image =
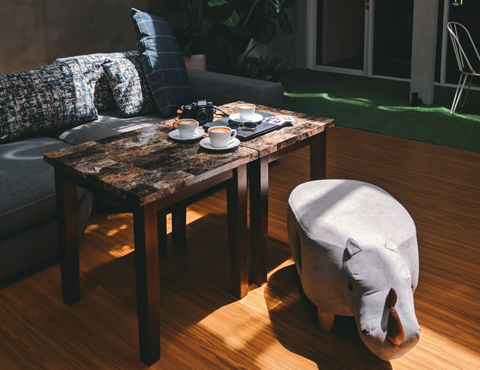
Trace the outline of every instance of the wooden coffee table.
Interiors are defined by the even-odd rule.
[[[78,221],[76,195],[76,185],[133,208],[136,283],[140,350],[142,362],[150,366],[160,358],[159,288],[159,251],[166,248],[164,234],[165,228],[164,208],[181,203],[189,197],[222,182],[227,181],[227,205],[232,291],[239,299],[248,293],[247,165],[258,157],[257,151],[243,146],[228,152],[210,152],[200,147],[197,141],[189,143],[172,141],[168,135],[172,122],[168,121],[160,123],[154,137],[144,144],[138,139],[142,129],[86,143],[45,154],[44,161],[54,166],[60,240],[62,289],[64,303],[70,305],[80,300]],[[101,167],[98,174],[89,174],[90,167]]]
[[[158,255],[166,251],[165,226],[165,210],[172,206],[175,211],[173,220],[174,242],[181,243],[185,238],[185,220],[183,216],[187,198],[220,183],[227,182],[227,206],[232,292],[239,299],[248,293],[247,186],[247,164],[250,164],[251,236],[252,271],[254,282],[260,285],[266,281],[267,269],[266,265],[268,230],[268,162],[306,145],[311,145],[311,179],[325,178],[325,129],[334,125],[333,120],[257,105],[257,110],[277,114],[293,115],[297,120],[292,127],[286,127],[241,144],[236,149],[229,151],[209,151],[200,147],[197,141],[189,143],[173,141],[168,135],[172,121],[166,121],[159,124],[156,134],[147,143],[139,140],[142,129],[44,154],[44,161],[54,166],[58,211],[63,301],[69,306],[80,300],[78,221],[76,197],[76,185],[84,188],[133,209],[136,283],[140,350],[140,357],[145,364],[152,365],[160,358],[159,285],[159,266]],[[237,101],[219,108],[232,115],[236,110]],[[88,170],[93,167],[102,168],[97,174],[90,174]]]

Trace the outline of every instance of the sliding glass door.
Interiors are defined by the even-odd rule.
[[[366,28],[365,25],[368,14],[368,9],[366,9],[367,0],[316,0],[315,23],[315,44],[309,46],[314,48],[314,68],[320,70],[363,75],[365,68],[365,54],[366,50],[365,37]]]
[[[310,0],[308,9],[309,21],[307,27],[310,31],[309,38],[309,68],[319,70],[351,74],[373,76],[381,76],[406,79],[410,78],[410,67],[412,40],[413,10],[413,0]]]
[[[412,44],[413,26],[413,0],[376,0],[374,9],[373,36],[373,75],[378,76],[390,77],[404,79],[409,79],[411,71]]]

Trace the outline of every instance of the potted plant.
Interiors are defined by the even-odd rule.
[[[256,79],[270,81],[274,82],[278,82],[283,73],[287,71],[292,69],[292,66],[286,61],[277,56],[268,62],[264,59],[262,55],[258,56],[253,56],[249,55],[244,58],[240,65],[240,76]]]
[[[205,70],[206,64],[204,45],[206,41],[205,22],[207,18],[210,23],[214,24],[222,24],[227,27],[237,27],[239,18],[234,8],[234,4],[225,0],[212,0],[208,1],[200,0],[170,0],[173,7],[181,16],[180,25],[174,27],[174,32],[183,54],[186,62],[187,68],[201,69]]]
[[[265,62],[266,58],[266,51],[268,46],[274,39],[277,33],[277,23],[284,34],[291,34],[293,31],[292,26],[288,18],[287,11],[295,5],[296,0],[233,0],[232,2],[240,19],[237,26],[233,27],[218,23],[211,28],[208,37],[211,42],[216,44],[217,48],[221,50],[221,66],[218,66],[219,70],[223,72],[235,74],[240,74],[240,66],[244,58],[249,56],[262,57]],[[252,55],[252,51],[261,47],[264,51]]]

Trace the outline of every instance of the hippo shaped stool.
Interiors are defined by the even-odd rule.
[[[413,294],[418,284],[419,262],[415,224],[407,211],[398,201],[385,191],[371,184],[350,180],[319,180],[301,184],[292,191],[288,204],[288,235],[292,253],[305,295],[318,307],[318,314],[321,327],[326,333],[331,329],[336,315],[354,316],[359,334],[363,342],[374,354],[387,361],[402,356],[414,347],[419,340],[421,331],[415,314]]]

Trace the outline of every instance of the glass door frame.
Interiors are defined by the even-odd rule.
[[[365,0],[364,54],[363,70],[352,69],[319,65],[316,62],[317,34],[317,0],[307,0],[307,68],[320,71],[340,73],[345,74],[366,76],[373,77],[373,62],[374,8],[375,0]]]

